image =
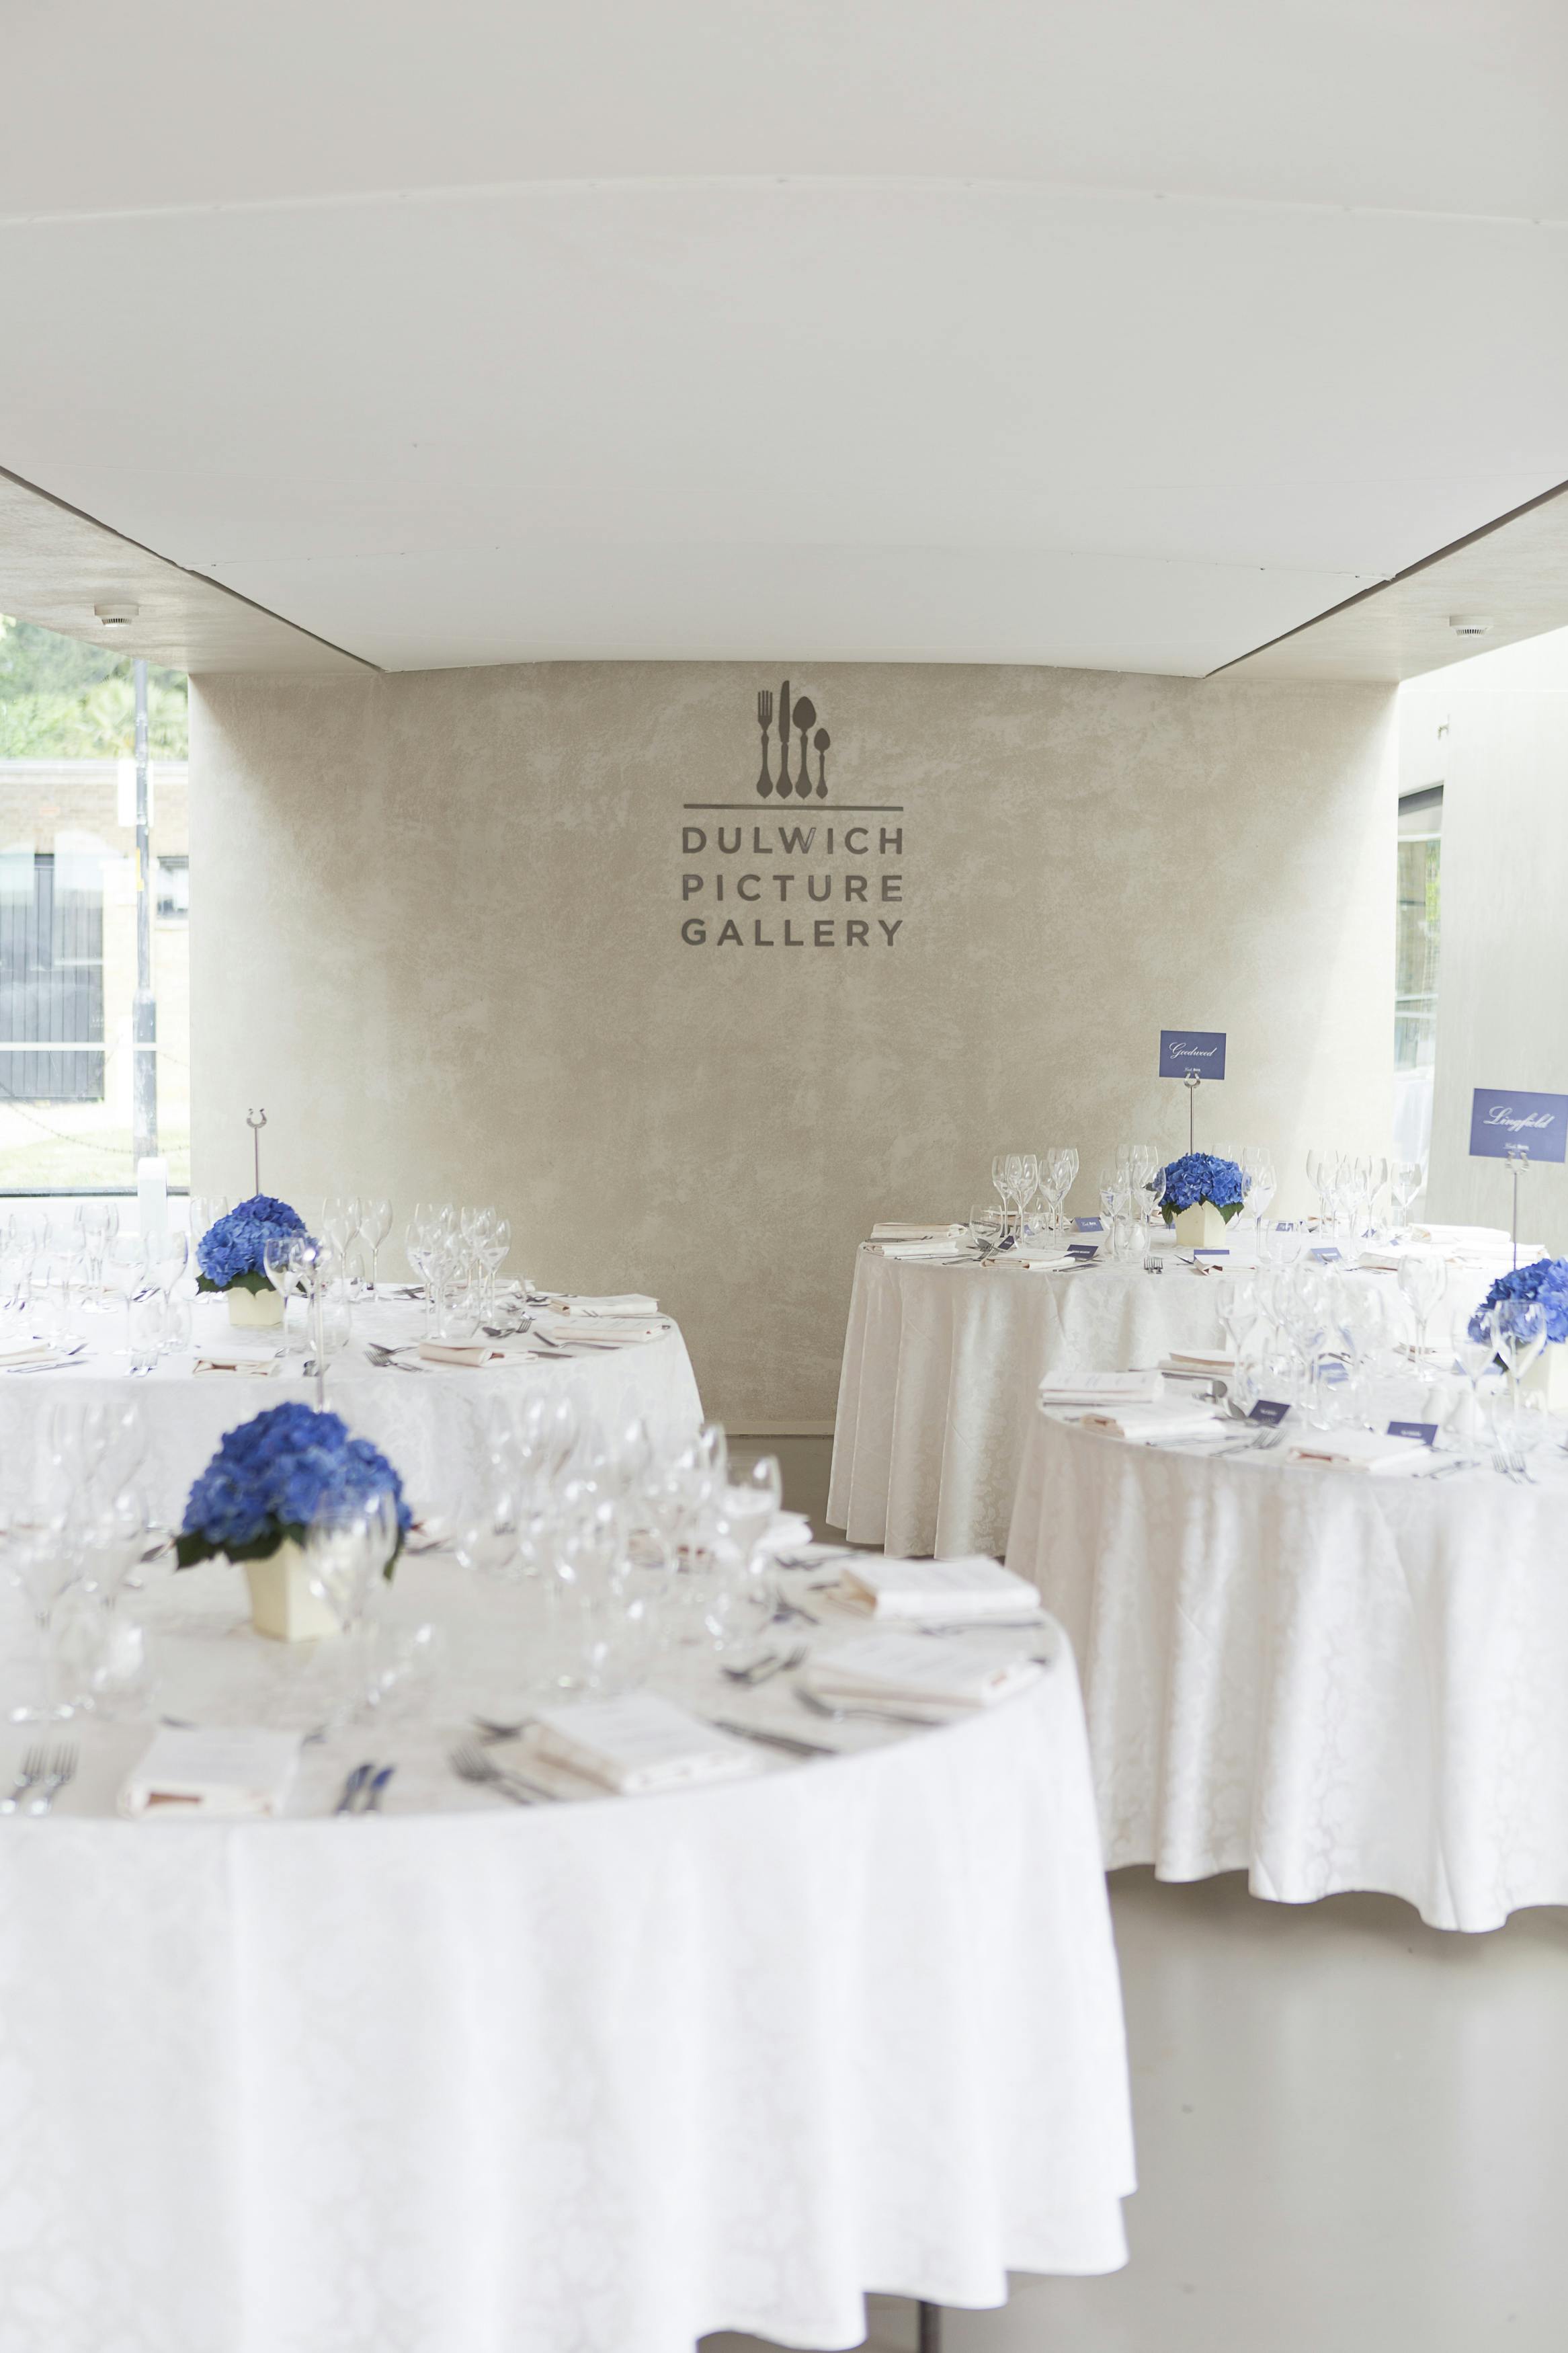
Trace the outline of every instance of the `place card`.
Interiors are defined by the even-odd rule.
[[[1068,1255],[1070,1260],[1079,1263],[1092,1262],[1099,1256],[1099,1245],[1092,1243],[1072,1243],[1068,1245]]]
[[[1205,1080],[1224,1080],[1226,1070],[1226,1033],[1183,1029],[1161,1029],[1158,1075],[1184,1079],[1193,1071]]]
[[[1195,1246],[1192,1254],[1194,1261],[1218,1260],[1227,1258],[1230,1254],[1228,1246]]]
[[[1434,1421],[1426,1421],[1395,1419],[1387,1423],[1386,1433],[1389,1437],[1418,1440],[1428,1448],[1434,1445],[1438,1425]]]
[[[1310,1253],[1312,1258],[1321,1263],[1326,1264],[1342,1260],[1342,1253],[1338,1246],[1332,1245],[1313,1246]]]
[[[1291,1411],[1289,1402],[1260,1398],[1253,1407],[1247,1417],[1249,1421],[1271,1427],[1280,1425]]]
[[[1568,1095],[1477,1088],[1473,1091],[1469,1156],[1507,1157],[1510,1147],[1527,1146],[1531,1161],[1563,1163],[1568,1151]]]
[[[227,1817],[281,1814],[297,1769],[301,1742],[298,1733],[253,1726],[191,1727],[161,1727],[120,1793],[120,1811],[139,1818],[174,1818],[195,1815]]]
[[[1080,1233],[1103,1232],[1103,1219],[1097,1215],[1085,1217],[1075,1216],[1072,1221],[1074,1229]]]

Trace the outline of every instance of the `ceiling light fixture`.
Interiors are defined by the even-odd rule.
[[[97,604],[93,608],[95,616],[105,628],[117,628],[128,626],[136,619],[140,607],[135,602]]]
[[[1494,625],[1489,617],[1471,616],[1449,616],[1449,625],[1454,633],[1462,637],[1479,637],[1489,633]]]

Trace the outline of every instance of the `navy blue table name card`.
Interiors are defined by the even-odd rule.
[[[1230,1253],[1227,1246],[1194,1246],[1193,1256],[1194,1261],[1216,1260],[1228,1257]]]
[[[1568,1151],[1568,1095],[1479,1089],[1473,1091],[1469,1149],[1470,1156],[1506,1157],[1510,1147],[1526,1146],[1531,1161],[1563,1163]]]
[[[1284,1421],[1291,1409],[1289,1402],[1268,1399],[1258,1399],[1246,1417],[1250,1421],[1268,1426],[1277,1426]]]
[[[1387,1426],[1386,1433],[1389,1437],[1418,1440],[1428,1448],[1434,1445],[1437,1429],[1436,1422],[1404,1419],[1392,1419]]]
[[[1074,1217],[1072,1223],[1075,1229],[1081,1233],[1098,1233],[1103,1231],[1103,1219],[1097,1215],[1087,1217]]]
[[[1325,1264],[1341,1260],[1342,1253],[1338,1246],[1333,1245],[1313,1246],[1310,1254],[1315,1260]]]
[[[1205,1080],[1225,1079],[1226,1033],[1185,1029],[1162,1029],[1160,1035],[1159,1076],[1184,1079],[1193,1071]]]
[[[1091,1262],[1099,1256],[1099,1245],[1091,1241],[1068,1244],[1068,1254],[1070,1259],[1082,1263]]]

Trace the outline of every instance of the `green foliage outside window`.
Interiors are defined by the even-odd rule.
[[[0,616],[0,760],[98,759],[129,757],[135,748],[132,658],[26,623]],[[148,690],[150,753],[154,759],[184,759],[187,755],[187,681],[183,673],[150,667]]]

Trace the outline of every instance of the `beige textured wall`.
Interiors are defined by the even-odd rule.
[[[823,666],[791,677],[811,695],[834,746],[827,758],[830,802],[901,806],[902,849],[847,859],[834,807],[759,801],[756,691],[779,678],[740,665],[547,665],[367,678],[363,681],[208,678],[192,682],[195,1181],[200,1188],[247,1181],[247,1105],[268,1111],[267,1184],[308,1209],[324,1188],[385,1189],[403,1218],[417,1196],[493,1198],[512,1217],[513,1266],[555,1283],[657,1292],[688,1331],[705,1399],[736,1429],[826,1427],[832,1419],[853,1249],[877,1214],[962,1214],[987,1187],[994,1150],[1076,1142],[1083,1207],[1101,1156],[1121,1136],[1180,1147],[1186,1134],[1181,1091],[1151,1076],[1162,1024],[1226,1029],[1232,1077],[1205,1107],[1199,1137],[1268,1140],[1294,1185],[1310,1140],[1386,1149],[1392,1090],[1393,696],[1381,689],[1247,685],[1022,668]],[[776,883],[761,904],[736,908],[739,874],[830,876],[834,945],[784,945]],[[682,856],[683,803],[726,800],[747,854]],[[751,828],[818,828],[810,859],[753,856]],[[747,944],[715,945],[715,876]],[[705,912],[710,944],[683,944],[682,915]],[[870,921],[872,945],[842,944],[846,918]],[[840,892],[864,872],[868,903],[858,912]],[[706,879],[683,907],[683,873]]]
[[[1402,788],[1443,782],[1440,955],[1429,1210],[1442,1220],[1508,1224],[1511,1181],[1502,1163],[1468,1156],[1471,1098],[1475,1086],[1568,1094],[1568,929],[1559,911],[1563,879],[1568,875],[1568,631],[1555,633],[1481,657],[1405,689],[1401,699]],[[1568,1252],[1568,1166],[1536,1166],[1521,1181],[1524,1238]]]

